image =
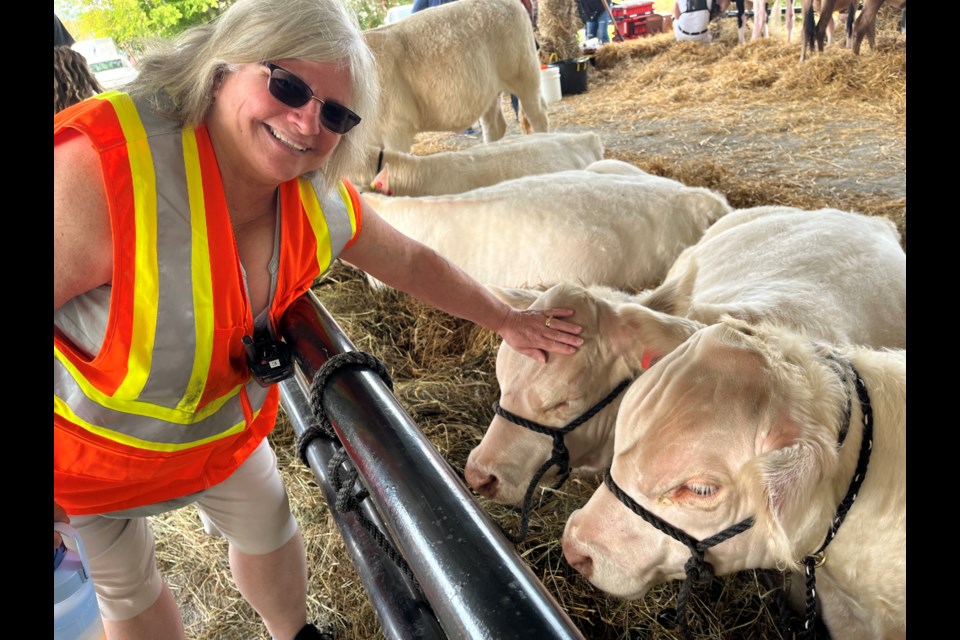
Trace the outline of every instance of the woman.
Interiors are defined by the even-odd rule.
[[[183,638],[185,632],[175,600],[158,573],[147,516],[195,502],[208,531],[228,539],[231,570],[240,592],[261,616],[271,636],[278,639],[320,637],[306,619],[306,563],[303,543],[266,437],[275,424],[279,390],[252,377],[244,343],[276,340],[275,326],[285,311],[338,256],[422,301],[496,331],[511,347],[542,362],[548,352],[570,354],[583,342],[567,308],[517,312],[441,256],[395,231],[362,203],[353,187],[337,178],[365,149],[366,135],[361,119],[375,117],[377,97],[373,59],[354,18],[338,0],[238,0],[213,23],[196,27],[143,59],[129,95],[111,91],[57,113],[54,124],[54,261],[55,361],[54,462],[55,520],[69,520],[85,542],[108,638]]]

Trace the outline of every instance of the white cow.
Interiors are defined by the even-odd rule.
[[[371,193],[362,195],[385,220],[405,234],[433,248],[486,285],[539,287],[566,281],[638,290],[658,284],[679,254],[699,239],[704,230],[731,210],[724,196],[704,188],[689,187],[677,181],[647,174],[624,162],[605,160],[599,166],[602,172],[586,169],[527,176],[455,195],[412,197],[392,197]]]
[[[502,91],[518,96],[527,121],[524,131],[546,132],[549,127],[545,104],[540,94],[540,66],[530,17],[518,0],[459,0],[416,13],[398,22],[365,31],[364,36],[376,59],[382,95],[379,115],[369,125],[374,128],[373,145],[393,150],[409,151],[417,133],[425,131],[462,131],[480,120],[485,143],[502,138],[506,130],[500,95]]]
[[[614,455],[610,472],[586,505],[569,517],[562,540],[566,560],[599,589],[627,599],[640,598],[654,585],[673,579],[693,578],[705,566],[691,557],[693,548],[718,576],[755,568],[788,568],[801,575],[814,564],[812,576],[825,625],[833,638],[856,640],[906,639],[906,351],[829,344],[780,327],[728,319],[699,331],[646,372],[625,394],[616,423]],[[821,551],[826,562],[815,565]]]
[[[369,186],[372,191],[397,196],[422,196],[460,193],[522,176],[585,168],[592,163],[603,159],[604,149],[600,136],[593,132],[575,133],[559,133],[553,132],[508,137],[488,144],[478,144],[465,149],[441,152],[422,156],[399,151],[369,149],[366,164],[350,179],[361,188]]]
[[[888,219],[829,209],[809,211],[788,207],[772,206],[735,211],[717,221],[696,244],[683,252],[659,288],[633,296],[563,284],[542,292],[526,290],[497,290],[502,297],[518,308],[574,308],[571,320],[583,326],[584,343],[573,356],[551,354],[543,365],[501,344],[496,366],[502,410],[557,431],[595,406],[623,381],[633,379],[703,325],[714,323],[725,314],[752,321],[767,320],[834,342],[889,347],[906,346],[906,258],[895,227]],[[469,454],[464,477],[475,491],[500,503],[519,504],[538,469],[551,457],[551,438],[496,414],[480,444]],[[606,469],[613,455],[613,427],[622,395],[564,437],[571,467],[590,472]]]

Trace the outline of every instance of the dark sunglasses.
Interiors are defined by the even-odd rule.
[[[299,108],[305,105],[312,99],[320,102],[321,106],[319,119],[322,126],[334,133],[344,134],[360,123],[361,117],[346,107],[336,102],[328,100],[323,100],[315,96],[311,88],[300,78],[289,71],[269,62],[261,63],[271,71],[268,80],[268,90],[272,96],[287,106],[294,108]]]

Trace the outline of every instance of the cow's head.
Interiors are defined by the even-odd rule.
[[[644,363],[657,359],[679,344],[699,326],[694,322],[650,309],[638,302],[644,295],[634,296],[602,287],[585,288],[561,283],[545,291],[493,289],[505,300],[517,308],[569,308],[575,311],[570,320],[581,326],[584,343],[573,355],[548,354],[546,363],[539,363],[516,352],[505,343],[501,344],[497,359],[496,370],[501,393],[499,405],[509,413],[552,429],[561,429],[593,408],[622,382],[636,377],[643,369]],[[482,441],[469,455],[464,476],[475,491],[502,504],[519,504],[538,469],[551,458],[552,437],[513,423],[498,415],[494,417]],[[613,425],[622,394],[563,438],[571,467],[589,471],[601,470],[609,464],[613,449]],[[548,481],[556,475],[555,467],[544,479]]]
[[[810,377],[802,352],[811,348],[805,339],[783,331],[784,341],[771,349],[768,336],[739,321],[726,321],[703,329],[652,367],[629,389],[621,405],[615,428],[615,448],[610,474],[618,488],[644,510],[700,542],[752,518],[755,525],[707,550],[705,559],[719,576],[748,568],[771,567],[795,557],[794,549],[811,544],[826,531],[813,522],[828,522],[843,484],[820,485],[823,474],[836,467],[835,436],[844,398],[842,385],[820,364]],[[667,580],[684,578],[691,549],[640,517],[605,484],[568,520],[562,540],[566,560],[600,589],[623,598],[641,598],[650,587]],[[825,438],[821,424],[832,425]],[[815,491],[830,493],[820,500]]]

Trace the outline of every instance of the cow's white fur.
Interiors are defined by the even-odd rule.
[[[638,290],[660,283],[678,254],[697,241],[708,227],[731,210],[724,196],[707,189],[690,187],[673,180],[648,174],[621,162],[625,173],[575,170],[523,177],[456,195],[413,197],[392,197],[370,193],[362,196],[385,220],[405,234],[435,249],[482,283],[491,285],[541,287],[564,281]],[[611,161],[602,161],[609,172]]]
[[[754,568],[790,568],[802,574],[800,560],[819,549],[854,476],[861,444],[863,414],[851,381],[843,381],[825,354],[830,352],[853,364],[867,387],[874,419],[871,457],[856,499],[826,550],[826,563],[816,570],[816,585],[824,622],[833,637],[856,640],[906,638],[906,351],[822,344],[773,324],[752,325],[729,318],[701,330],[650,369],[627,392],[617,418],[611,474],[618,486],[642,507],[701,541],[752,515],[757,521],[752,528],[711,548],[705,556],[718,575]],[[566,559],[599,588],[623,598],[639,598],[654,584],[684,577],[684,564],[690,557],[689,549],[626,509],[604,484],[568,521],[562,541]],[[846,423],[850,431],[839,447],[838,433]],[[844,406],[852,399],[852,418],[847,423]]]
[[[632,296],[600,288],[586,289],[565,283],[543,292],[524,290],[498,290],[500,295],[517,307],[575,309],[571,320],[581,325],[585,342],[573,356],[550,354],[544,365],[520,355],[502,343],[496,361],[503,409],[548,426],[562,427],[609,393],[621,380],[642,374],[644,356],[661,357],[704,324],[715,323],[725,314],[751,321],[768,320],[834,342],[889,347],[905,347],[906,258],[894,225],[886,219],[830,209],[815,211],[773,206],[735,211],[717,221],[694,246],[685,249],[659,288]],[[494,417],[481,443],[470,453],[464,473],[468,482],[477,491],[501,503],[519,504],[535,471],[550,457],[550,438]],[[594,472],[609,465],[613,450],[613,427],[620,398],[565,437],[572,467]]]
[[[583,169],[592,163],[603,159],[604,147],[598,134],[591,132],[578,133],[537,133],[520,136],[512,136],[487,144],[478,144],[468,148],[420,156],[400,151],[383,150],[381,161],[379,149],[370,148],[365,168],[350,178],[362,189],[369,185],[370,190],[396,196],[423,196],[461,193],[523,176],[579,169]],[[378,163],[384,167],[374,175]]]
[[[546,132],[549,126],[545,103],[540,94],[540,65],[530,18],[518,0],[460,0],[414,14],[401,21],[365,31],[363,36],[376,57],[382,94],[380,112],[373,122],[363,123],[374,127],[373,143],[386,149],[409,151],[417,133],[427,131],[462,131],[480,120],[485,143],[502,138],[507,128],[501,109],[501,91],[517,95],[532,131]]]

